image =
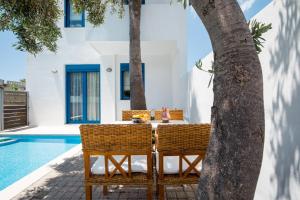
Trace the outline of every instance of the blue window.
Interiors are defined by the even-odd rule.
[[[100,65],[67,65],[66,68],[66,119],[67,123],[100,123]]]
[[[85,16],[84,11],[80,13],[75,12],[75,10],[72,3],[72,0],[65,0],[65,27],[84,27],[85,25]]]
[[[121,100],[129,100],[130,98],[130,80],[129,63],[121,63],[120,66],[120,96]],[[142,73],[144,84],[145,86],[145,65],[146,64],[142,63]]]
[[[124,4],[127,5],[128,5],[129,1],[128,3],[128,0],[124,0]],[[145,0],[141,0],[141,4],[145,4]]]

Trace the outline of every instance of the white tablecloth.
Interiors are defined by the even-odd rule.
[[[157,129],[158,125],[165,125],[180,124],[188,124],[188,122],[184,120],[170,120],[169,123],[163,123],[160,121],[150,121],[146,123],[150,123],[152,125],[152,129],[155,130]],[[113,122],[113,124],[133,124],[133,122],[131,121],[117,121]]]

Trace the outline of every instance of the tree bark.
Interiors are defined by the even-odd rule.
[[[236,0],[191,0],[192,5],[204,24],[209,34],[211,40],[214,53],[214,99],[211,116],[212,127],[211,136],[198,187],[198,199],[236,199],[240,200],[245,199],[253,199],[261,166],[263,152],[264,138],[264,116],[263,83],[261,65],[255,49],[254,43],[244,16]]]
[[[132,110],[146,110],[146,102],[144,88],[144,84],[142,75],[141,58],[140,35],[140,29],[141,7],[141,0],[129,0],[129,5],[130,27],[130,34],[129,32],[130,38],[129,50],[130,62],[130,104]]]

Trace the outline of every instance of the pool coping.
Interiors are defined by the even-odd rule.
[[[81,152],[81,144],[79,144],[74,147],[58,156],[47,163],[43,165],[37,169],[23,177],[14,183],[10,185],[4,189],[0,191],[1,200],[7,200],[11,199],[16,196],[27,188],[34,183],[40,179],[51,171],[55,169],[52,168],[66,161],[65,160],[65,159],[70,158],[77,154]],[[9,134],[12,135],[39,135],[37,134]],[[60,135],[71,136],[71,134],[48,134],[51,135]],[[1,132],[0,136],[3,135],[9,135],[7,134],[2,134]],[[79,135],[77,134],[72,134],[77,136]],[[41,136],[46,134],[38,134],[41,135]]]
[[[72,124],[72,125],[52,126],[28,126],[10,129],[8,129],[0,131],[0,135],[4,136],[15,135],[80,135],[79,126],[78,124]]]
[[[0,142],[0,146],[2,146],[15,143],[18,141],[14,139],[11,139],[6,141]],[[1,137],[1,136],[0,135],[0,137]]]

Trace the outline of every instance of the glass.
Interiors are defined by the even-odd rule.
[[[73,121],[79,121],[83,120],[83,101],[82,82],[82,73],[70,73],[70,120]]]
[[[99,113],[100,107],[99,109],[100,101],[100,87],[99,76],[99,72],[88,72],[87,75],[87,120],[90,121],[99,121],[100,119]]]
[[[69,15],[70,21],[70,27],[82,27],[83,15],[83,13],[82,12],[78,13],[76,12],[72,2],[72,0],[69,0],[70,6],[69,4],[70,8],[70,17]]]
[[[128,70],[124,71],[123,72],[123,97],[130,98],[130,74]]]

